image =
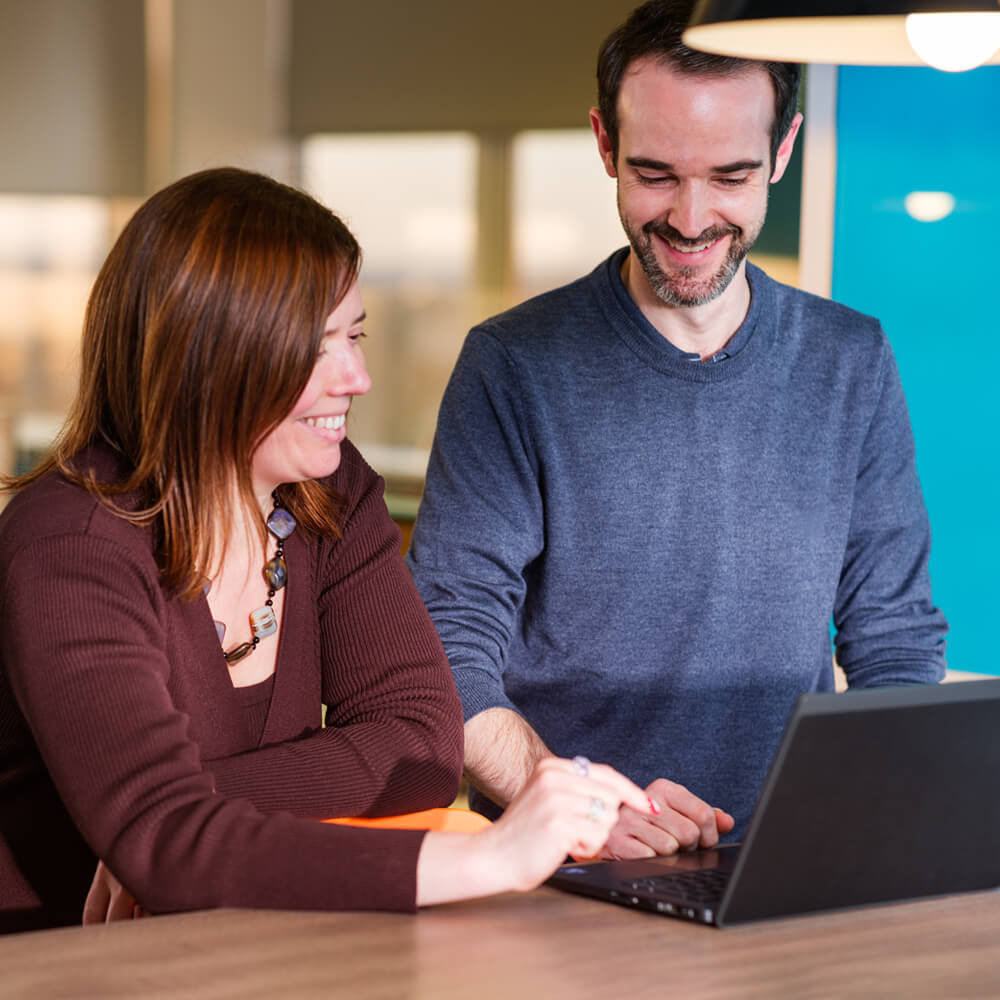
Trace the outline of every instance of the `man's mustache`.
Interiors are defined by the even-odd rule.
[[[696,237],[690,238],[684,236],[667,222],[662,220],[651,220],[642,227],[643,234],[656,235],[673,243],[683,246],[696,246],[706,243],[711,243],[728,235],[732,235],[738,240],[742,234],[742,230],[738,227],[732,226],[728,227],[714,226],[705,230]]]

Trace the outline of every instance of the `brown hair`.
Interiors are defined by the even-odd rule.
[[[290,411],[309,380],[323,338],[326,319],[356,279],[360,265],[360,247],[343,222],[311,197],[265,176],[231,168],[208,170],[183,178],[150,197],[127,224],[101,268],[85,311],[79,393],[47,458],[29,475],[2,480],[5,492],[18,489],[57,469],[92,492],[124,519],[157,527],[157,554],[165,584],[192,598],[201,593],[201,574],[222,554],[213,550],[214,525],[231,504],[234,469],[239,494],[248,509],[257,509],[251,483],[251,461],[257,445]],[[305,530],[339,536],[340,501],[321,484],[311,481],[281,486],[280,499]],[[87,445],[103,441],[121,455],[130,472],[123,483],[98,483],[90,471],[74,468],[74,459]],[[138,510],[112,499],[123,494],[139,495]]]

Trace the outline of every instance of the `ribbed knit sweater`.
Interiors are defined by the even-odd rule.
[[[145,907],[155,912],[226,906],[319,909],[413,909],[420,832],[362,830],[322,824],[302,817],[390,814],[449,804],[458,788],[462,751],[460,706],[443,651],[399,554],[399,535],[384,506],[381,481],[347,441],[331,485],[346,499],[342,540],[322,540],[298,528],[284,546],[289,575],[273,693],[262,736],[256,741],[229,676],[206,599],[183,603],[162,589],[148,531],[131,525],[55,474],[18,494],[0,520],[0,930],[78,922],[97,856],[103,858]],[[108,480],[116,474],[109,454],[97,448],[80,460]],[[321,728],[321,703],[328,705],[326,728]]]
[[[487,321],[469,333],[444,398],[408,561],[452,664],[467,718],[495,705],[520,711],[557,754],[582,754],[614,765],[641,784],[666,776],[735,815],[740,837],[792,704],[800,692],[833,689],[830,618],[837,624],[836,655],[853,686],[935,681],[943,675],[944,618],[932,603],[928,574],[929,528],[915,469],[913,441],[894,358],[878,322],[839,305],[779,284],[748,264],[751,303],[732,356],[715,364],[691,361],[665,340],[636,307],[620,280],[623,249],[584,278]]]

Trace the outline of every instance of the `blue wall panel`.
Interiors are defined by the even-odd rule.
[[[934,535],[931,568],[935,599],[950,621],[948,660],[951,668],[1000,674],[996,635],[1000,617],[1000,401],[1000,85],[1000,68],[988,67],[958,75],[928,69],[844,67],[838,73],[838,165],[832,297],[881,319],[896,353],[911,413],[917,447],[917,461]],[[956,198],[954,213],[937,222],[915,222],[904,209],[904,198],[912,191],[948,191]]]

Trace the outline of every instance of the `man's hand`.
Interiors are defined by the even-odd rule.
[[[619,818],[599,856],[606,859],[636,859],[712,847],[717,844],[720,836],[731,831],[735,824],[733,817],[724,811],[709,805],[678,784],[662,778],[651,783],[646,790],[649,799],[661,808],[657,815],[641,814],[624,805],[620,811]]]

